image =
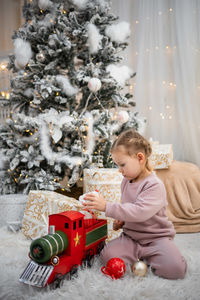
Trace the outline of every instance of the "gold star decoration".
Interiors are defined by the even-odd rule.
[[[80,241],[81,235],[79,236],[77,231],[76,237],[74,238],[75,244],[75,248],[79,243],[80,245]]]

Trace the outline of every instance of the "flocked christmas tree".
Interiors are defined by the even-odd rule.
[[[122,58],[118,53],[127,47],[127,39],[130,34],[129,24],[125,22],[117,22],[117,17],[110,13],[110,3],[105,0],[30,0],[25,2],[23,9],[25,24],[13,35],[14,47],[14,54],[10,58],[9,68],[12,69],[13,75],[11,82],[12,91],[10,100],[13,108],[12,118],[0,127],[0,147],[9,164],[7,172],[2,180],[1,193],[27,192],[31,189],[40,189],[55,190],[60,187],[60,181],[64,178],[68,177],[67,189],[76,184],[81,177],[84,169],[94,163],[102,167],[113,167],[109,151],[113,138],[123,130],[130,127],[138,129],[139,123],[137,115],[131,108],[134,104],[131,93],[124,93],[124,87],[129,83],[129,79],[135,75],[129,67],[122,65]]]

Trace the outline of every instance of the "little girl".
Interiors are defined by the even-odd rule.
[[[115,218],[113,226],[115,231],[122,227],[123,231],[120,237],[109,242],[104,248],[101,253],[101,260],[105,266],[109,259],[116,257],[123,259],[125,263],[131,265],[139,259],[145,259],[148,265],[150,265],[154,273],[159,276],[170,279],[180,279],[184,278],[187,268],[187,264],[184,258],[180,253],[173,241],[175,235],[175,231],[173,226],[166,214],[166,208],[167,204],[165,186],[151,169],[148,160],[152,150],[148,141],[134,130],[127,130],[120,135],[112,145],[111,152],[113,160],[117,165],[124,178],[121,185],[121,204],[108,202],[103,197],[101,194],[87,194],[84,199],[88,201],[84,204],[88,209],[95,209],[101,211],[105,211],[105,216]]]

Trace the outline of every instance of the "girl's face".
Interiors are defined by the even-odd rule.
[[[112,154],[113,161],[116,163],[119,168],[119,172],[121,172],[123,176],[129,180],[136,180],[141,179],[141,177],[145,169],[145,158],[143,153],[141,152],[134,154],[131,156],[127,154],[124,148],[120,146],[118,150],[117,148]]]

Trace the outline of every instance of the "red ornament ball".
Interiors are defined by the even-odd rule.
[[[115,257],[116,258],[111,258],[107,263],[106,268],[105,266],[101,268],[101,270],[104,274],[109,276],[113,279],[117,279],[122,277],[124,274],[126,270],[126,267],[124,262],[121,258]]]

